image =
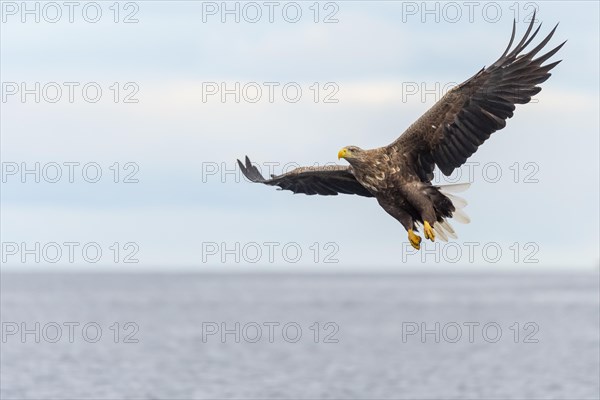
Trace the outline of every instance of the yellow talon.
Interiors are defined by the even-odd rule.
[[[408,232],[408,237],[411,244],[416,250],[420,250],[421,237],[415,234],[412,229],[409,229]]]
[[[424,221],[424,234],[426,239],[430,239],[433,242],[435,239],[435,234],[432,227],[431,226],[428,221]]]

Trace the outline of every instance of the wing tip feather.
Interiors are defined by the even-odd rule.
[[[238,158],[237,161],[238,165],[241,171],[246,178],[253,182],[260,183],[264,183],[265,179],[260,172],[252,163],[247,155],[245,157],[245,166]]]

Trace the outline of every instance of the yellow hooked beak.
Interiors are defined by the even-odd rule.
[[[338,153],[338,160],[342,158],[345,158],[348,152],[349,151],[345,148],[342,148]]]

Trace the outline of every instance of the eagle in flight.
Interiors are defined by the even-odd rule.
[[[513,116],[516,104],[526,104],[542,89],[538,86],[550,77],[550,72],[561,60],[542,65],[560,49],[566,41],[541,56],[534,58],[550,40],[558,25],[535,47],[527,52],[523,52],[536,36],[541,26],[531,34],[535,19],[535,13],[526,32],[520,42],[511,51],[516,29],[516,21],[513,22],[512,34],[507,48],[499,59],[447,93],[392,143],[383,147],[365,150],[355,146],[343,147],[338,154],[338,159],[345,158],[349,166],[335,165],[316,167],[301,167],[266,180],[246,156],[245,164],[238,160],[239,168],[250,181],[278,187],[297,193],[325,195],[350,194],[375,198],[383,209],[402,224],[408,233],[408,238],[413,248],[420,249],[421,237],[415,233],[422,227],[425,238],[434,241],[436,236],[443,240],[457,237],[447,220],[453,218],[460,222],[470,222],[461,209],[467,204],[464,200],[450,193],[465,190],[468,184],[437,186],[431,184],[435,165],[447,176],[462,165],[494,132],[505,127],[507,119]]]

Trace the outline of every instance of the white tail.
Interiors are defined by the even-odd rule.
[[[439,186],[440,190],[444,193],[458,193],[466,191],[470,186],[472,184],[468,183],[459,183],[461,184],[457,184],[443,185]]]
[[[455,208],[452,218],[461,223],[469,223],[470,219],[464,211],[463,209],[468,204],[466,200],[451,193],[459,193],[465,191],[470,187],[470,183],[462,183],[460,184],[455,184],[439,186],[440,192],[450,199]],[[436,234],[441,240],[445,242],[450,238],[457,239],[457,236],[453,228],[446,218],[443,221],[435,223],[433,229]]]

